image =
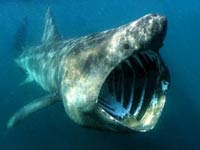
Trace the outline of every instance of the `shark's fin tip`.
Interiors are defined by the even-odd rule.
[[[44,43],[49,41],[53,42],[51,41],[56,41],[61,39],[60,35],[59,34],[56,26],[55,21],[53,17],[52,10],[51,12],[51,8],[50,5],[47,9],[45,16],[45,21],[44,30],[42,38],[42,42]]]

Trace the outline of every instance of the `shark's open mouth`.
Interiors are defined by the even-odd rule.
[[[169,74],[158,53],[150,50],[137,53],[135,53],[131,56],[116,66],[108,76],[105,81],[100,91],[98,103],[102,109],[104,111],[110,115],[113,119],[124,124],[129,127],[134,128],[136,127],[140,130],[146,130],[145,126],[149,126],[146,128],[153,128],[159,117],[161,112],[164,105],[165,97],[169,82]]]

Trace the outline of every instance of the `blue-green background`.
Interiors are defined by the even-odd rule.
[[[200,14],[200,4],[199,0],[179,0],[175,1],[169,0],[75,0],[14,0],[0,0],[0,150],[58,150],[91,149],[96,150],[111,149],[115,150],[124,149],[128,150],[145,149],[157,149],[200,150],[200,100],[199,96],[200,92]],[[51,6],[56,20],[59,31],[65,38],[76,37],[94,32],[119,26],[129,22],[148,13],[159,13],[168,17],[168,31],[164,46],[160,51],[171,73],[171,86],[162,116],[154,130],[146,133],[121,134],[91,130],[83,128],[75,124],[67,117],[61,104],[57,104],[39,112],[26,119],[22,124],[10,130],[6,130],[6,123],[9,117],[20,107],[34,99],[46,94],[37,84],[33,83],[21,86],[19,84],[26,78],[25,74],[16,65],[13,60],[16,53],[13,48],[13,42],[16,38],[15,34],[23,18],[27,15],[28,21],[27,29],[28,29],[27,45],[34,45],[39,44],[41,39],[45,12],[48,6]]]

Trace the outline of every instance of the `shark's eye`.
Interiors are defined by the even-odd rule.
[[[129,49],[130,47],[131,46],[127,43],[126,43],[123,45],[124,49]]]

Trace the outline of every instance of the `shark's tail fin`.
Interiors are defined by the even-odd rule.
[[[26,17],[24,17],[19,26],[14,36],[13,48],[17,51],[16,52],[22,51],[21,50],[26,46],[27,38],[28,30],[27,32],[28,24],[28,18]]]
[[[52,42],[60,40],[61,38],[58,32],[55,22],[53,15],[51,11],[51,10],[50,6],[47,10],[45,17],[45,21],[44,30],[42,38],[42,41],[43,43],[48,42]]]

